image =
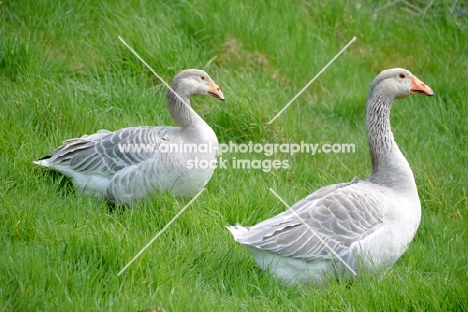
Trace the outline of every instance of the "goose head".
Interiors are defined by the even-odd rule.
[[[384,70],[377,76],[371,85],[369,95],[371,97],[379,95],[382,95],[392,100],[404,98],[412,94],[418,94],[430,96],[434,95],[433,90],[409,71],[405,69],[395,68],[394,69]]]
[[[222,92],[218,86],[205,71],[196,69],[188,69],[180,72],[176,75],[171,83],[171,86],[178,94],[187,96],[189,97],[193,95],[205,95],[214,97],[220,100],[225,100],[224,96]],[[169,89],[168,92],[172,92]]]

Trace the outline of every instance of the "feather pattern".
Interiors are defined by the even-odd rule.
[[[324,196],[317,196],[320,189],[294,205],[288,210],[274,218],[264,221],[249,229],[250,235],[244,238],[238,236],[238,241],[281,255],[311,261],[332,257],[329,250],[315,235],[319,235],[338,255],[348,253],[353,242],[363,239],[375,232],[383,223],[383,212],[376,194],[372,192],[366,194],[363,189],[363,185],[348,184],[332,185],[333,189]],[[366,210],[366,206],[376,207],[372,210]],[[310,234],[310,227],[315,232]],[[295,215],[291,210],[296,211]],[[348,196],[351,192],[353,196]],[[258,233],[254,232],[259,229]]]

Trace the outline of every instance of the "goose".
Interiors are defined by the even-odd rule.
[[[102,198],[107,198],[109,204],[133,205],[137,200],[158,192],[168,192],[180,197],[193,197],[208,183],[216,166],[218,142],[215,132],[190,106],[190,98],[194,95],[205,95],[224,100],[224,95],[218,86],[205,71],[195,69],[188,69],[180,72],[173,78],[166,96],[168,110],[176,127],[153,127],[145,126],[124,128],[116,131],[100,130],[96,133],[64,141],[53,153],[34,162],[38,165],[55,169],[69,178],[78,190]]]
[[[319,189],[298,202],[284,212],[251,227],[237,226],[227,226],[235,240],[245,247],[261,269],[267,270],[276,278],[290,285],[300,285],[309,284],[322,285],[333,279],[354,278],[367,274],[383,275],[407,249],[419,226],[421,215],[421,206],[414,177],[408,162],[394,140],[390,125],[390,110],[394,100],[404,98],[412,94],[435,95],[431,88],[405,69],[396,68],[382,71],[371,84],[366,107],[366,122],[372,169],[370,177],[365,181],[355,177],[351,182],[326,186]]]

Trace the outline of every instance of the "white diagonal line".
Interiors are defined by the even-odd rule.
[[[331,59],[328,64],[327,63],[318,74],[307,83],[305,87],[304,87],[291,99],[289,103],[286,104],[280,112],[278,112],[276,116],[267,123],[270,124],[290,106],[310,85],[341,55],[356,39],[356,37],[352,37],[354,38],[343,48],[336,54],[334,58]]]
[[[418,7],[412,4],[407,1],[403,0],[402,2],[406,4],[408,6],[414,10],[419,12],[420,13],[424,15],[425,13],[426,15],[426,12],[422,10]]]
[[[181,101],[189,108],[192,109],[190,105],[178,94],[170,87],[170,85],[165,82],[161,76],[159,76],[155,70],[151,68],[151,66],[137,53],[135,52],[133,48],[128,45],[122,37],[118,36],[118,38],[135,56],[153,73],[170,91]]]
[[[155,241],[162,233],[166,231],[169,226],[190,206],[203,191],[206,191],[204,187],[200,192],[195,195],[184,208],[183,208],[154,236],[132,259],[116,276],[120,276],[137,258]]]
[[[395,0],[395,1],[388,3],[387,3],[381,7],[374,10],[374,13],[376,13],[389,7],[401,2],[401,0]]]
[[[312,227],[307,224],[305,220],[301,218],[297,212],[291,209],[291,208],[275,191],[271,188],[268,189],[287,207],[303,224],[304,224],[313,235],[317,237],[322,244],[338,259],[342,262],[344,266],[350,270],[350,272],[356,276],[357,274],[333,249],[326,243]]]

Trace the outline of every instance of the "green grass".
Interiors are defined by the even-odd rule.
[[[468,311],[468,209],[467,198],[468,140],[467,129],[468,17],[466,4],[453,6],[453,1],[436,1],[424,14],[402,3],[380,9],[391,1],[254,1],[249,4],[232,1],[109,1],[85,0],[54,3],[43,1],[2,1],[0,7],[3,22],[0,31],[0,237],[0,311],[137,311],[151,308],[169,311],[264,311],[269,310],[324,311]],[[291,204],[323,185],[351,180],[356,175],[366,179],[370,169],[363,114],[369,84],[381,70],[394,67],[407,68],[436,91],[435,98],[415,96],[396,103],[392,112],[392,124],[396,140],[411,164],[419,189],[423,212],[421,226],[409,249],[383,279],[366,278],[350,284],[334,283],[323,289],[286,287],[258,269],[249,254],[231,238],[225,224],[254,224],[286,209],[268,190],[271,186]],[[31,161],[50,152],[64,140],[100,130],[139,125],[171,125],[164,98],[165,88],[139,60],[117,39],[120,35],[167,81],[184,68],[204,68],[220,86],[226,97],[225,103],[201,97],[194,100],[193,106],[215,130],[221,142],[330,142],[355,143],[355,154],[277,155],[291,164],[289,170],[217,170],[204,193],[120,276],[116,275],[133,256],[189,202],[169,196],[141,203],[132,210],[109,212],[104,202],[76,193],[67,180],[32,165]],[[271,126],[266,124],[354,35],[357,39]],[[262,155],[227,154],[226,157],[256,159]],[[415,6],[424,7],[424,1],[410,1]]]

